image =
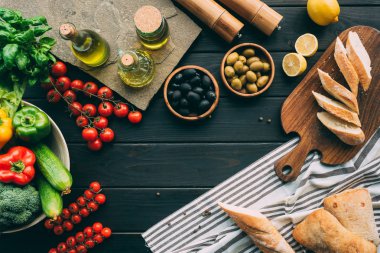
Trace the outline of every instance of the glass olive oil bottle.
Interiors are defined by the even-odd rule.
[[[140,50],[129,50],[125,52],[119,49],[118,73],[122,81],[128,86],[138,88],[143,87],[149,84],[153,80],[155,71],[155,66],[154,62],[152,58],[146,51]]]
[[[72,41],[71,46],[72,51],[76,58],[83,62],[85,64],[91,67],[97,67],[103,64],[108,60],[110,53],[110,49],[108,44],[106,40],[102,38],[99,34],[91,30],[77,30],[73,24],[69,23],[66,23],[61,25],[59,30],[60,34],[63,39]]]

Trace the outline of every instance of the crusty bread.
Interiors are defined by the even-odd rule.
[[[362,143],[365,141],[365,137],[364,133],[361,128],[358,127],[352,124],[346,122],[334,116],[327,112],[318,112],[317,115],[318,118],[324,126],[325,126],[339,138],[340,140],[349,145],[357,145]]]
[[[346,44],[347,53],[348,57],[355,69],[359,77],[360,82],[364,90],[367,91],[370,85],[372,79],[371,72],[371,60],[358,35],[356,32],[349,32],[348,37]]]
[[[324,209],[318,209],[312,213],[303,221],[297,225],[293,231],[293,236],[300,244],[317,253],[376,253],[376,246],[372,243],[351,232],[342,226],[334,216]]]
[[[334,57],[337,64],[344,77],[348,84],[352,92],[356,97],[358,93],[359,78],[357,73],[347,56],[347,52],[342,42],[339,37],[337,37],[335,46]]]
[[[320,106],[321,107],[328,112],[337,117],[345,121],[353,124],[361,128],[361,124],[357,113],[350,111],[350,109],[343,104],[329,98],[319,93],[312,91],[313,94],[316,100]]]
[[[260,250],[265,253],[294,253],[294,251],[281,235],[267,218],[259,212],[250,209],[244,208],[222,203],[219,203],[219,205],[235,222],[244,232],[246,232]]]
[[[327,92],[338,100],[345,104],[348,107],[355,112],[359,114],[359,109],[357,100],[355,95],[343,86],[331,78],[329,74],[319,69],[318,68],[318,72],[322,85],[326,92]]]
[[[341,224],[350,231],[379,246],[380,242],[379,235],[376,227],[373,209],[371,197],[367,189],[360,188],[358,189],[353,189],[347,190],[341,193],[330,196],[324,199],[324,208],[336,217]]]

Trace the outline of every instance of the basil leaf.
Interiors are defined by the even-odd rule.
[[[51,46],[55,45],[56,41],[55,39],[48,37],[44,37],[40,39],[39,42],[40,43],[43,45],[47,45]]]
[[[45,26],[43,27],[35,27],[33,28],[33,32],[35,37],[38,37],[42,35],[46,32],[52,29],[51,28],[50,26]]]
[[[21,43],[27,43],[34,42],[35,38],[34,36],[34,32],[32,30],[28,30],[22,33],[17,34],[14,39],[14,42]]]
[[[15,66],[15,59],[17,54],[19,50],[19,46],[16,44],[7,44],[3,49],[3,58],[5,66],[10,69],[11,68],[14,66]]]
[[[46,17],[42,16],[38,16],[34,17],[27,20],[31,22],[29,23],[34,26],[41,25],[47,25],[47,22]]]
[[[19,51],[16,58],[16,64],[19,70],[26,70],[26,68],[30,61],[26,54],[24,52],[20,51]]]

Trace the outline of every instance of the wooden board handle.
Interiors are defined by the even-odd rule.
[[[276,174],[282,181],[287,182],[296,180],[300,173],[302,167],[305,161],[307,156],[310,152],[310,144],[306,141],[301,141],[307,138],[301,138],[301,140],[295,148],[277,161],[274,166]],[[286,172],[287,170],[291,170],[287,173]]]

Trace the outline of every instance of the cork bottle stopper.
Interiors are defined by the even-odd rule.
[[[134,64],[134,59],[132,55],[128,54],[124,54],[121,58],[121,60],[120,60],[122,65],[126,67],[128,67]]]
[[[74,36],[76,32],[76,29],[74,25],[70,23],[65,23],[60,26],[59,31],[60,35],[66,38],[70,38]]]
[[[160,27],[162,23],[162,17],[161,13],[156,7],[147,5],[138,9],[134,17],[134,22],[137,29],[144,33],[152,33],[158,30]]]

